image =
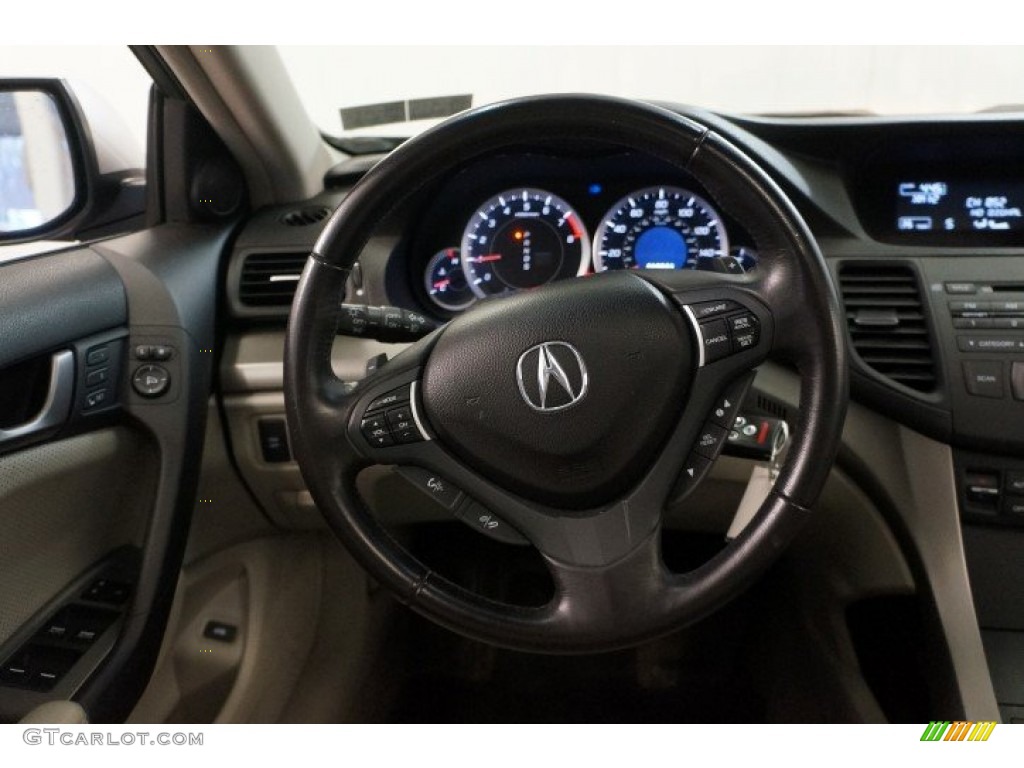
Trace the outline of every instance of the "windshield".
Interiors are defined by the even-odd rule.
[[[452,112],[465,105],[467,95],[475,106],[514,96],[556,92],[588,92],[675,102],[741,114],[788,114],[857,113],[864,114],[967,113],[1024,104],[1024,46],[558,46],[512,47],[436,46],[432,47],[282,46],[281,55],[311,116],[325,134],[411,136],[437,119],[407,121],[407,115],[434,114],[449,106]]]

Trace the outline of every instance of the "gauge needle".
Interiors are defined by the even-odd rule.
[[[434,283],[434,288],[437,290],[444,290],[450,283],[450,279],[445,279]]]
[[[502,259],[502,254],[489,254],[483,256],[477,257],[470,259],[475,263],[481,263],[492,262],[497,261]]]

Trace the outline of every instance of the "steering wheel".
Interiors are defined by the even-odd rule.
[[[694,118],[644,103],[597,96],[549,96],[513,100],[463,113],[403,144],[365,175],[342,202],[320,237],[301,277],[290,315],[285,354],[285,397],[292,448],[316,505],[359,563],[402,601],[434,621],[472,638],[511,648],[544,652],[586,652],[625,647],[692,623],[736,596],[773,562],[809,515],[837,453],[847,402],[847,357],[841,312],[829,273],[809,229],[779,187],[741,151]],[[561,282],[479,305],[410,347],[349,391],[332,371],[330,357],[347,275],[377,225],[402,199],[473,159],[537,141],[590,142],[653,155],[689,173],[753,235],[760,258],[756,271],[737,275],[688,270],[617,271]],[[755,368],[770,356],[795,367],[801,382],[800,408],[789,451],[771,492],[743,533],[700,567],[683,575],[668,571],[660,554],[660,524],[665,504],[689,493],[716,457]],[[532,543],[548,566],[556,589],[549,603],[539,608],[505,604],[460,587],[426,567],[395,540],[369,511],[356,490],[356,474],[372,464],[399,465],[457,515]]]

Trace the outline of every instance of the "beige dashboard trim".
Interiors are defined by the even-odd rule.
[[[283,362],[285,334],[281,331],[262,331],[228,337],[221,368],[223,390],[227,393],[246,393],[266,391],[281,391],[283,387]],[[405,344],[384,344],[373,340],[349,337],[337,337],[332,352],[332,364],[336,375],[344,381],[358,381],[364,377],[366,361],[380,354],[386,354],[392,358],[405,348]]]
[[[936,601],[939,618],[946,638],[966,717],[973,720],[999,720],[999,711],[982,641],[969,581],[956,498],[952,452],[948,445],[935,441],[896,423],[855,402],[851,402],[844,427],[843,448],[883,487],[902,519],[917,551]],[[799,399],[799,380],[793,373],[777,365],[767,364],[760,368],[754,387],[795,408]]]

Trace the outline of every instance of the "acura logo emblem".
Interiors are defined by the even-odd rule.
[[[516,372],[519,389],[524,400],[533,409],[542,412],[555,412],[569,407],[577,403],[586,395],[588,387],[588,374],[582,358],[573,346],[565,342],[552,341],[533,346],[521,355],[518,361]]]

